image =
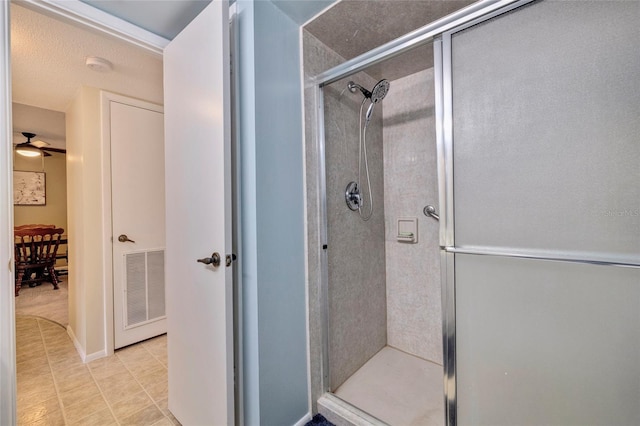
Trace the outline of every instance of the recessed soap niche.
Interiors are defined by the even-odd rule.
[[[396,238],[398,242],[407,243],[411,243],[413,244],[418,243],[418,217],[403,217],[397,219],[397,234]]]

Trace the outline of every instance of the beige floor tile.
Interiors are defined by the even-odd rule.
[[[25,426],[66,426],[64,418],[61,411],[56,411],[58,412],[53,412],[30,423],[25,424]]]
[[[68,422],[68,426],[76,426],[74,425],[83,426],[109,426],[118,424],[114,418],[109,408],[96,412],[75,422]]]
[[[45,341],[46,347],[50,351],[58,350],[62,348],[74,348],[73,342],[70,338],[63,336],[53,338]]]
[[[146,389],[144,390],[151,396],[154,401],[160,400],[168,397],[168,382],[160,382],[144,388]]]
[[[76,423],[80,420],[90,416],[90,415],[108,408],[108,406],[101,394],[87,399],[82,400],[71,404],[67,407],[64,408],[64,413],[68,423]]]
[[[74,366],[85,365],[80,357],[76,352],[76,356],[70,356],[67,358],[59,358],[53,359],[49,358],[49,362],[53,370],[64,369],[70,368]]]
[[[18,416],[18,424],[31,424],[43,417],[50,415],[54,415],[60,412],[60,408],[57,397],[51,398],[42,402],[34,401],[28,401],[32,404],[28,406],[19,405],[17,414]]]
[[[141,344],[152,354],[152,355],[156,357],[165,355],[166,357],[167,351],[167,341],[166,334],[146,341]]]
[[[161,382],[167,383],[168,379],[168,374],[167,370],[163,368],[163,369],[141,376],[136,376],[136,378],[141,385],[145,388],[149,387],[158,383]]]
[[[22,380],[18,384],[18,392],[29,395],[33,391],[41,390],[45,390],[49,389],[55,391],[53,377],[49,371],[47,373]]]
[[[31,330],[35,328],[38,329],[38,326],[37,319],[33,317],[17,316],[16,319],[16,330],[19,331]]]
[[[18,380],[25,379],[46,374],[51,374],[51,369],[47,361],[47,357],[41,357],[27,360],[17,364],[17,374]]]
[[[30,344],[39,343],[43,344],[43,340],[41,335],[37,329],[33,331],[20,331],[16,330],[16,346],[18,350],[22,347]]]
[[[62,403],[65,408],[77,402],[90,399],[101,394],[97,386],[93,383],[80,387],[71,389],[67,391],[61,392],[59,394]]]
[[[162,363],[165,367],[168,367],[168,355],[164,354],[166,355],[159,356],[157,357],[158,361]]]
[[[181,423],[177,420],[173,414],[169,412],[169,413],[166,414],[166,416],[173,424],[177,426],[181,426]]]
[[[132,360],[140,357],[149,355],[149,352],[141,345],[133,345],[118,350],[114,353],[120,360],[124,362]]]
[[[65,328],[54,322],[34,317],[16,316],[16,343],[18,390],[18,410],[19,424],[32,426],[95,425],[117,425],[116,418],[121,419],[120,424],[169,426],[179,424],[167,409],[167,401],[166,334],[118,351],[116,355],[97,360],[85,365],[80,358]],[[155,398],[160,400],[159,404],[154,403]]]
[[[119,373],[99,379],[95,379],[97,383],[102,390],[105,391],[118,388],[129,383],[137,383],[137,382],[131,373],[127,371]]]
[[[169,409],[168,408],[168,398],[163,398],[155,401],[156,404],[163,413],[164,414],[166,415],[170,413]]]
[[[92,375],[98,380],[104,379],[110,376],[117,374],[126,373],[127,371],[124,365],[116,356],[112,356],[104,358],[92,362],[88,364],[90,370]]]
[[[72,341],[66,330],[62,327],[57,326],[57,329],[53,329],[47,330],[42,331],[43,340],[49,345],[60,343],[68,343]]]
[[[17,359],[20,359],[21,356],[33,357],[44,356],[45,354],[45,348],[44,343],[41,339],[39,340],[34,339],[33,341],[27,342],[20,344],[16,343],[16,351]],[[16,362],[21,362],[20,360]]]
[[[134,380],[132,381],[127,381],[120,384],[116,384],[115,386],[103,387],[101,384],[101,389],[106,399],[109,404],[113,404],[119,401],[121,401],[130,397],[130,395],[136,394],[143,391],[143,388]]]
[[[33,399],[29,399],[18,402],[17,407],[18,418],[23,414],[28,413],[32,411],[47,412],[47,413],[60,411],[61,409],[58,397],[57,396],[47,399],[43,400]]]
[[[152,425],[165,417],[159,409],[155,405],[151,405],[123,419],[119,419],[119,423],[122,425]]]
[[[160,408],[161,412],[171,421],[171,424],[176,425],[180,425],[180,423],[173,415],[169,410],[168,407],[168,400],[167,398],[163,398],[163,399],[156,401],[156,405]]]
[[[153,404],[153,402],[145,392],[139,392],[111,405],[112,411],[117,419],[124,419],[137,412]]]
[[[153,359],[147,363],[130,366],[127,367],[136,378],[139,378],[145,376],[166,375],[167,368],[157,360]]]
[[[54,385],[52,380],[49,385],[45,385],[36,387],[29,386],[29,383],[18,382],[18,392],[17,401],[18,405],[28,405],[28,401],[43,401],[51,399],[56,397],[56,391]]]
[[[164,418],[160,420],[160,421],[153,424],[152,426],[173,426],[174,424],[172,421],[165,417]]]
[[[75,358],[80,359],[80,357],[77,352],[77,351],[73,345],[69,344],[63,346],[51,348],[47,346],[47,355],[50,361],[53,362],[70,358]]]
[[[76,366],[61,371],[57,370],[54,371],[54,376],[59,392],[62,392],[94,383],[94,380],[87,367],[83,365],[84,366]]]
[[[162,365],[149,352],[145,350],[144,352],[137,353],[131,356],[120,357],[123,363],[128,369],[133,370],[138,370],[146,368],[151,365]]]

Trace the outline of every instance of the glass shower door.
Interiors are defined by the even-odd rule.
[[[454,337],[447,348],[455,356],[455,392],[449,417],[461,425],[640,424],[640,157],[640,1],[536,1],[470,24],[442,35],[444,124],[444,161],[448,163],[444,250],[451,309],[455,311]]]

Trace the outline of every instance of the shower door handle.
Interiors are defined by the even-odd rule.
[[[431,205],[428,205],[424,207],[423,212],[425,216],[429,216],[439,221],[439,216],[436,212],[435,207]]]

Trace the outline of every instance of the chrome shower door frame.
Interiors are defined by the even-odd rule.
[[[443,41],[442,34],[455,32],[481,21],[486,20],[533,0],[483,0],[433,22],[357,57],[319,74],[307,81],[307,87],[312,87],[315,102],[312,120],[315,126],[315,145],[318,171],[316,185],[318,193],[319,246],[319,297],[322,343],[322,389],[326,392],[331,392],[329,369],[329,311],[327,239],[328,233],[324,113],[324,87],[328,85],[421,45],[434,42],[434,65],[436,120],[437,169],[440,208],[443,212],[440,222],[439,243],[441,250],[441,274],[443,325],[444,399],[446,425],[456,425],[455,287],[454,276],[454,253],[447,250],[454,247],[453,167],[451,54],[450,41]]]

